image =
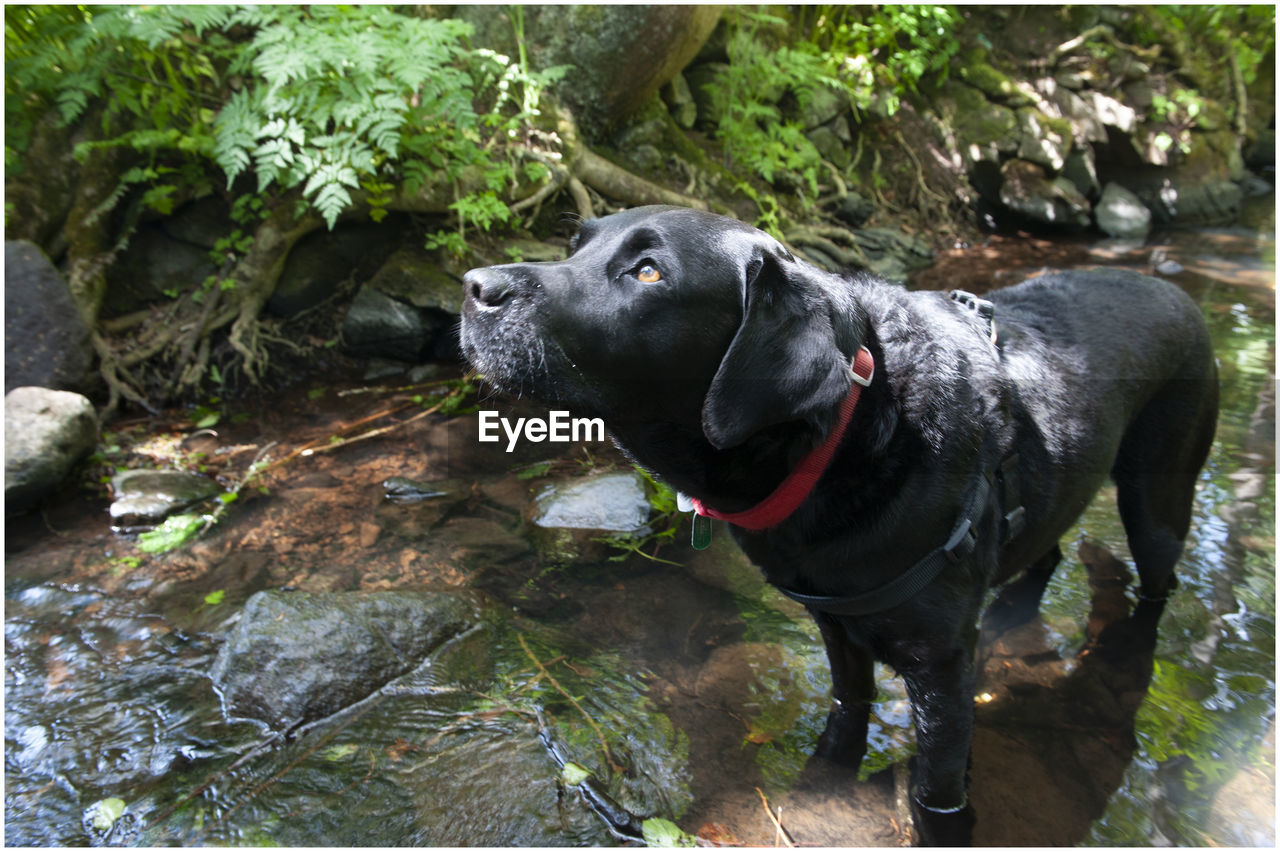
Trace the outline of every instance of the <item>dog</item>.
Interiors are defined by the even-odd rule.
[[[1196,481],[1213,439],[1217,414],[1217,370],[1208,330],[1197,304],[1171,283],[1120,269],[1049,273],[979,298],[966,293],[912,292],[863,272],[837,276],[796,259],[776,238],[735,220],[682,207],[639,207],[582,223],[567,260],[476,268],[465,274],[461,337],[464,353],[486,381],[505,394],[538,398],[605,421],[614,440],[632,460],[672,486],[694,510],[695,540],[718,517],[771,584],[806,606],[820,629],[830,663],[833,703],[815,753],[854,767],[864,756],[875,659],[888,663],[906,683],[917,740],[911,804],[921,842],[950,845],[968,842],[975,817],[967,799],[978,622],[984,591],[1023,574],[1041,591],[1061,557],[1058,542],[1109,477],[1140,581],[1138,606],[1159,610],[1177,582],[1173,572],[1189,528]]]

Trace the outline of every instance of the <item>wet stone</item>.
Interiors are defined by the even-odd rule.
[[[166,517],[220,493],[222,489],[216,482],[204,476],[183,471],[149,470],[129,470],[118,473],[110,483],[115,497],[109,509],[113,526],[126,528],[158,524]]]
[[[6,514],[13,514],[29,508],[54,489],[68,476],[78,462],[92,450],[97,438],[97,420],[92,404],[79,394],[36,387],[18,387],[7,393],[5,399],[5,492]]]
[[[586,529],[619,532],[636,532],[644,528],[648,520],[651,508],[645,494],[643,483],[639,475],[631,472],[620,472],[596,475],[572,482],[549,486],[537,497],[533,521],[540,527],[553,528]]]
[[[382,486],[385,492],[386,499],[395,503],[412,503],[440,497],[447,496],[449,492],[443,488],[441,482],[420,481],[401,476],[395,476],[382,481]]]
[[[227,718],[248,718],[263,722],[275,730],[287,730],[330,715],[369,696],[394,679],[419,667],[431,652],[478,621],[476,600],[470,594],[450,591],[426,591],[306,593],[269,590],[252,595],[214,663],[211,677]]]

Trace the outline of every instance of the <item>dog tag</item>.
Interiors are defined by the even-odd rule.
[[[692,529],[691,546],[696,550],[704,550],[710,545],[712,528],[712,519],[696,513],[692,517]]]

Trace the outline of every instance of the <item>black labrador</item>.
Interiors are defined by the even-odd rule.
[[[694,536],[709,517],[726,517],[737,541],[773,585],[806,605],[820,627],[831,666],[834,702],[817,753],[852,766],[863,758],[876,659],[888,663],[906,681],[917,737],[913,811],[923,842],[965,843],[974,821],[965,791],[972,731],[977,623],[985,589],[1024,572],[1038,595],[1061,556],[1057,543],[1109,476],[1140,578],[1140,606],[1159,608],[1176,583],[1174,568],[1189,529],[1195,484],[1213,438],[1217,408],[1216,366],[1206,325],[1194,301],[1170,283],[1123,270],[1050,273],[990,294],[990,302],[963,293],[911,292],[863,273],[835,276],[798,260],[771,236],[729,218],[682,208],[645,206],[583,223],[566,261],[476,268],[466,274],[461,343],[470,362],[499,390],[568,406],[577,415],[601,417],[629,456],[688,497],[697,510]]]

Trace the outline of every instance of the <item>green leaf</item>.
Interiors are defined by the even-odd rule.
[[[575,763],[571,762],[566,762],[562,769],[561,778],[564,783],[569,786],[576,786],[591,777],[590,771]]]
[[[215,606],[223,602],[225,595],[225,590],[216,590],[205,596],[204,601],[207,605]]]
[[[680,829],[676,824],[668,820],[654,817],[644,820],[642,824],[642,833],[645,844],[649,846],[662,847],[691,847],[696,846],[696,838]]]
[[[359,746],[353,743],[340,744],[333,745],[325,749],[321,754],[324,759],[329,761],[336,762],[344,760],[357,753]]]
[[[157,528],[139,535],[138,548],[145,553],[164,553],[182,546],[196,537],[206,522],[204,517],[191,514],[170,516]]]
[[[95,802],[84,811],[84,819],[96,830],[103,833],[110,831],[114,824],[124,813],[126,803],[121,799],[112,797]]]

